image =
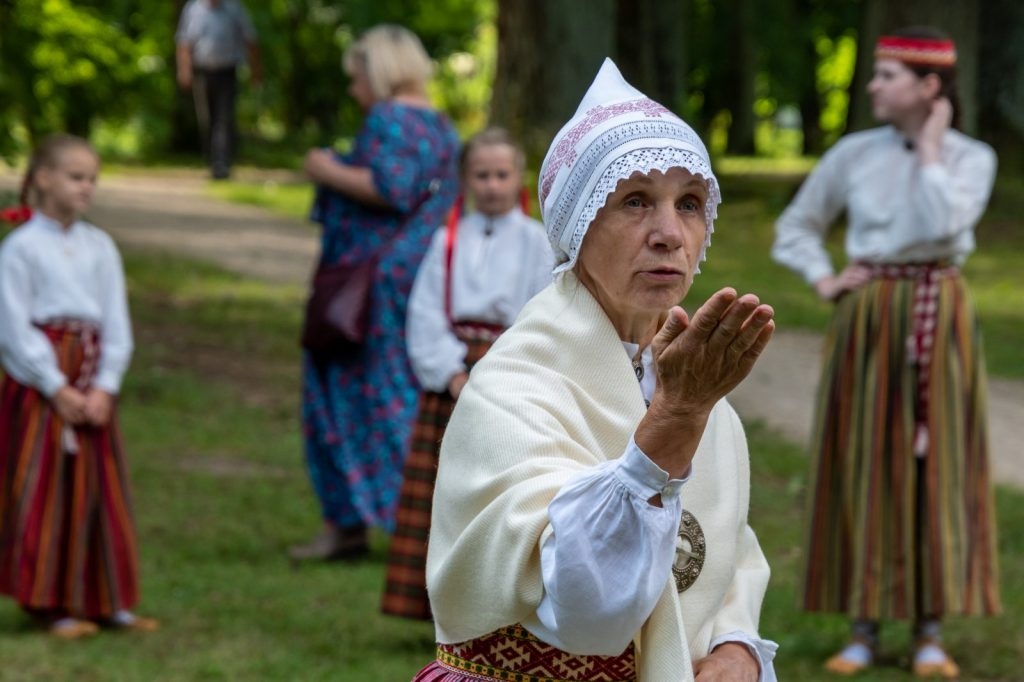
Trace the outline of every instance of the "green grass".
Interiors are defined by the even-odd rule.
[[[232,181],[212,183],[208,186],[208,193],[215,197],[232,202],[262,207],[282,215],[301,220],[307,219],[313,198],[313,186],[308,183],[284,183],[273,181],[251,182],[230,180]]]
[[[150,635],[104,633],[88,642],[57,642],[36,631],[9,599],[0,602],[0,680],[166,681],[219,680],[352,680],[382,682],[406,680],[433,655],[431,626],[383,616],[376,611],[383,580],[386,538],[374,535],[370,559],[360,563],[292,567],[284,556],[288,544],[306,539],[317,530],[317,509],[303,466],[297,416],[299,397],[297,333],[303,292],[299,289],[259,283],[179,258],[125,253],[138,350],[124,388],[122,419],[130,460],[142,558],[143,600],[139,612],[162,619],[163,629]],[[801,451],[756,424],[749,429],[754,481],[751,516],[774,573],[762,616],[762,633],[782,644],[777,669],[781,680],[821,680],[820,662],[846,638],[843,618],[805,615],[796,609],[806,463]],[[1006,615],[991,620],[950,620],[947,641],[962,660],[966,680],[1018,680],[1024,645],[1024,494],[1000,489],[998,499]],[[896,626],[885,631],[887,662],[905,665],[906,630]],[[896,667],[857,679],[886,681],[909,679]]]

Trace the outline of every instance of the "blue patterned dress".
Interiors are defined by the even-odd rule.
[[[390,532],[402,479],[402,467],[416,411],[419,390],[407,357],[405,338],[406,307],[417,269],[436,227],[441,225],[458,191],[458,137],[447,118],[437,111],[383,101],[370,108],[352,151],[339,160],[348,165],[371,168],[376,189],[392,208],[376,209],[320,187],[312,218],[323,225],[321,263],[359,263],[381,248],[366,341],[358,358],[340,361],[315,362],[308,353],[304,355],[302,415],[307,465],[325,520],[343,527],[378,526]],[[416,210],[413,219],[404,220],[409,211]]]

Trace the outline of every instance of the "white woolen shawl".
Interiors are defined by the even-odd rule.
[[[517,622],[529,626],[543,594],[540,548],[550,529],[546,508],[562,487],[574,476],[623,453],[645,410],[641,392],[622,344],[599,304],[571,272],[561,276],[526,306],[518,319],[474,369],[447,428],[441,450],[427,563],[428,585],[438,641],[452,644],[472,639]],[[703,571],[694,585],[680,595],[671,579],[643,628],[635,636],[640,682],[692,679],[692,661],[706,655],[713,637],[738,630],[756,636],[760,609],[770,570],[747,520],[750,463],[741,424],[731,407],[723,400],[714,409],[694,460],[692,477],[683,489],[683,506],[696,516],[705,534],[708,548]]]

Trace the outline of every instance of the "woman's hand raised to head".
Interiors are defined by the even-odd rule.
[[[652,347],[658,370],[658,387],[654,398],[661,398],[669,410],[683,414],[707,411],[746,377],[774,332],[773,309],[751,294],[740,296],[730,287],[717,292],[688,319],[686,313],[679,307],[672,308],[666,321],[653,340]]]

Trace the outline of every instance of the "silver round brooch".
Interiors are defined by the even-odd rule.
[[[694,584],[701,572],[704,564],[706,553],[706,543],[704,534],[698,520],[688,511],[684,510],[682,516],[676,541],[675,558],[673,562],[672,571],[676,583],[677,591],[681,593]]]

